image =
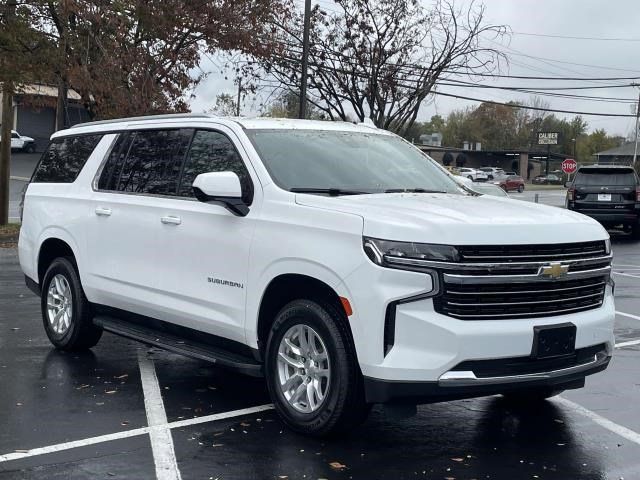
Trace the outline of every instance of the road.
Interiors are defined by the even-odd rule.
[[[34,170],[42,153],[36,153],[32,154],[13,152],[11,157],[10,174],[10,180],[9,199],[10,203],[9,208],[9,219],[14,221],[19,220],[19,206],[21,199],[21,195],[24,188]]]

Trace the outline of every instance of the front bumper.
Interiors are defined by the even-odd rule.
[[[473,371],[453,370],[442,375],[438,381],[432,382],[408,382],[383,380],[366,377],[364,383],[367,402],[372,403],[408,403],[415,404],[430,403],[498,394],[525,389],[550,387],[560,389],[580,388],[584,385],[586,376],[599,372],[606,369],[611,358],[603,344],[587,361],[568,367],[551,370],[528,373],[487,377],[477,377]],[[505,358],[505,366],[510,361]]]

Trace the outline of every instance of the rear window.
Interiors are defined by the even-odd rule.
[[[602,185],[613,186],[630,186],[632,187],[636,185],[636,177],[634,171],[631,169],[580,169],[576,175],[575,184],[586,186],[598,186]]]
[[[82,135],[84,136],[65,137],[56,139],[51,142],[44,153],[34,174],[32,182],[45,183],[73,183],[93,151],[102,138],[102,135]]]

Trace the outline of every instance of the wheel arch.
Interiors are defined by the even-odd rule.
[[[331,302],[339,311],[344,313],[342,319],[345,323],[351,336],[349,340],[353,342],[353,334],[350,322],[342,302],[342,297],[336,289],[326,281],[315,276],[304,273],[282,273],[273,277],[264,288],[257,311],[254,333],[259,352],[262,358],[271,326],[278,312],[288,303],[296,299],[305,298],[312,300]]]
[[[39,243],[38,254],[36,258],[36,268],[38,284],[42,287],[42,281],[48,267],[55,258],[62,257],[72,257],[76,263],[76,267],[78,262],[77,247],[69,235],[63,230],[50,231]]]

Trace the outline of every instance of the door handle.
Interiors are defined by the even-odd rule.
[[[101,216],[110,216],[112,213],[111,209],[107,208],[97,207],[95,210],[96,215]]]
[[[181,218],[176,216],[163,216],[162,218],[161,216],[161,221],[163,224],[174,225],[180,225],[181,223]]]

